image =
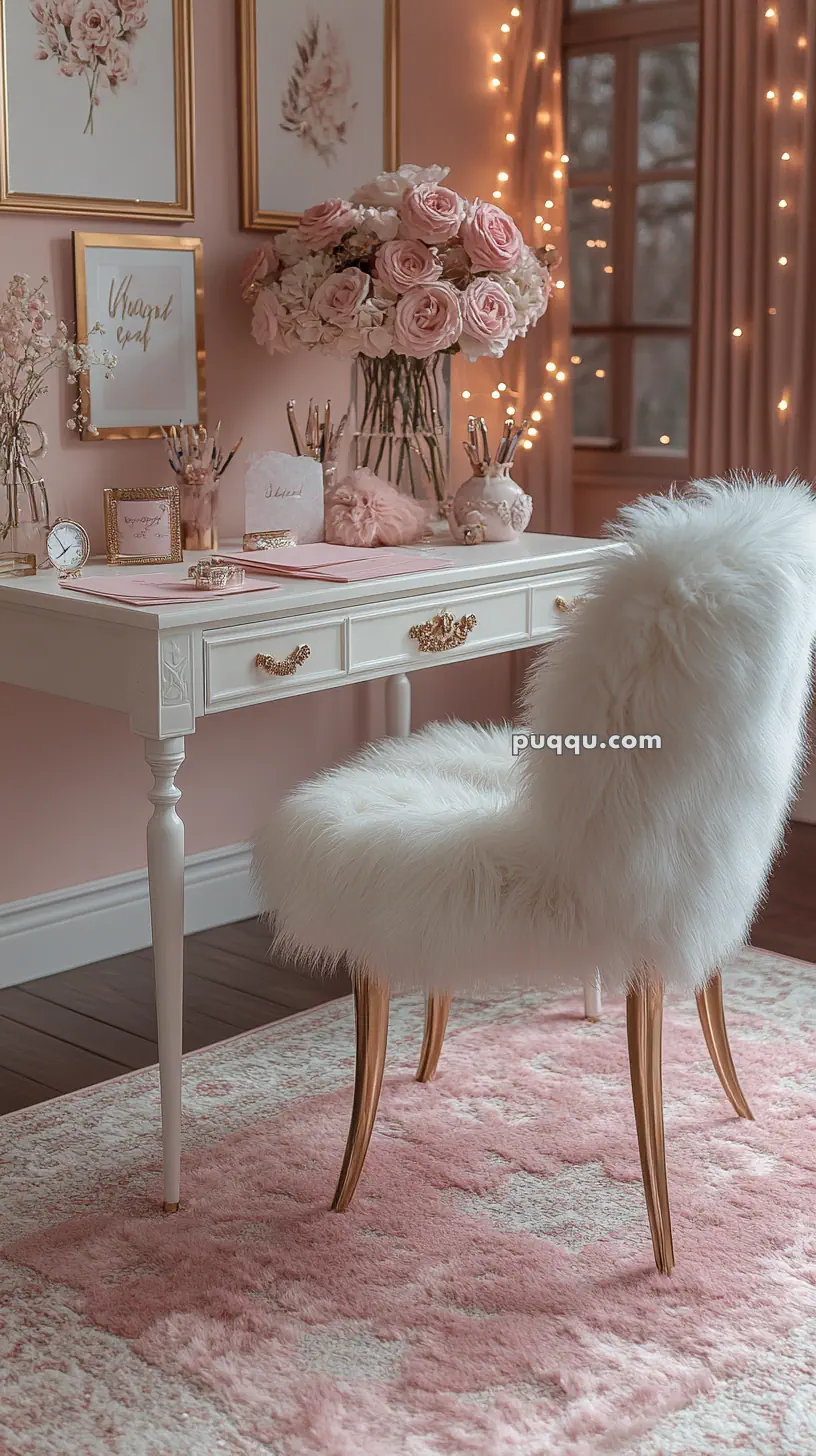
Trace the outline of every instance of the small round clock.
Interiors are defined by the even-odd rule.
[[[60,578],[78,577],[90,557],[90,543],[88,535],[83,526],[73,521],[60,519],[53,524],[47,538],[46,547],[48,558],[59,574]]]

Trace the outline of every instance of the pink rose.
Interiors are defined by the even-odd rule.
[[[298,228],[298,234],[302,242],[315,251],[327,250],[337,245],[345,234],[353,227],[356,221],[356,215],[349,203],[341,199],[332,199],[305,210]]]
[[[451,347],[461,335],[462,321],[459,296],[454,288],[443,282],[412,286],[397,302],[395,318],[395,351],[409,357],[424,358]]]
[[[146,0],[119,0],[119,7],[122,17],[123,26],[126,31],[133,31],[143,28],[147,22],[147,17],[145,12]]]
[[[442,264],[423,242],[412,240],[396,240],[384,243],[377,256],[375,270],[376,277],[387,289],[396,294],[401,294],[416,284],[435,282],[442,275]]]
[[[69,26],[73,20],[77,6],[78,0],[56,0],[56,15],[59,22],[64,26]]]
[[[120,20],[111,0],[79,0],[72,23],[71,40],[78,54],[83,60],[92,61],[106,51],[111,42],[118,34],[120,27]]]
[[[448,241],[458,233],[466,210],[464,201],[457,193],[443,186],[437,186],[426,183],[409,189],[399,207],[402,229],[406,237],[416,239],[429,244],[439,244]]]
[[[252,300],[258,291],[258,285],[272,273],[274,275],[278,270],[278,259],[273,244],[260,247],[252,252],[246,260],[241,271],[239,284],[241,296],[247,302]]]
[[[475,268],[483,270],[509,271],[519,262],[524,245],[521,233],[513,220],[501,209],[492,204],[478,203],[471,211],[462,228],[462,242]]]
[[[512,300],[503,286],[494,280],[485,277],[476,279],[462,295],[463,332],[461,343],[462,351],[472,360],[485,355],[501,357],[508,346],[515,322],[516,312]]]
[[[370,293],[371,281],[368,275],[354,266],[326,278],[316,290],[312,302],[312,309],[325,321],[344,328],[355,324],[361,307]]]
[[[255,300],[251,330],[253,337],[258,344],[267,349],[274,354],[279,334],[279,310],[277,298],[271,290],[261,289]]]

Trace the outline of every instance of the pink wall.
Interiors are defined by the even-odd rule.
[[[5,830],[0,883],[0,903],[142,866],[150,777],[124,717],[13,688],[0,688],[0,796]],[[226,434],[245,435],[245,449],[288,446],[283,407],[288,396],[330,395],[339,403],[348,393],[348,370],[314,355],[275,363],[253,344],[234,282],[243,256],[254,240],[238,228],[237,108],[234,0],[194,0],[197,140],[196,219],[182,231],[204,238],[209,401],[212,417],[222,417]],[[255,827],[260,796],[273,797],[298,779],[347,753],[380,724],[382,686],[375,683],[201,720],[179,777],[189,853],[245,840]],[[497,108],[487,89],[487,56],[507,7],[498,1],[403,0],[403,155],[407,160],[450,162],[454,183],[467,193],[487,192],[499,163]],[[163,481],[162,449],[156,442],[86,443],[73,441],[62,423],[68,414],[68,393],[55,387],[39,415],[52,443],[44,467],[54,514],[74,514],[90,527],[96,550],[103,549],[102,490],[106,484],[131,485]],[[93,230],[95,225],[69,218],[4,216],[0,222],[0,284],[15,270],[51,276],[58,315],[72,321],[71,232],[74,227]],[[503,712],[510,703],[508,659],[424,671],[415,677],[416,721],[453,712],[475,718]],[[236,535],[243,529],[242,470],[234,467],[224,493],[223,534]],[[100,218],[97,230],[175,232],[152,224],[140,228]]]

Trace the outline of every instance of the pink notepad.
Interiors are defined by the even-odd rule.
[[[321,543],[316,545],[247,553],[219,553],[219,559],[242,564],[249,569],[283,577],[345,583],[432,571],[453,566],[452,559],[441,555],[386,548],[367,549],[336,546]]]
[[[62,581],[61,588],[137,606],[201,603],[209,599],[240,595],[248,592],[269,591],[279,588],[267,577],[247,576],[243,585],[226,587],[205,592],[197,590],[188,578],[161,574],[134,576],[112,574],[108,576],[82,578]]]

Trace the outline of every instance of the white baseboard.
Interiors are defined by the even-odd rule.
[[[15,985],[149,946],[151,939],[146,869],[140,870],[0,906],[0,987]],[[185,868],[185,931],[191,933],[250,917],[258,912],[250,886],[250,848],[241,843],[188,857]]]

